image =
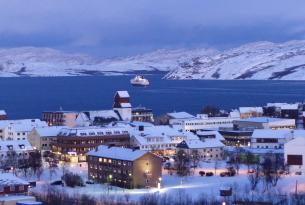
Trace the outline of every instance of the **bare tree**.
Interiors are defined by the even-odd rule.
[[[261,168],[259,163],[256,163],[252,168],[253,172],[248,174],[248,178],[250,183],[251,189],[253,191],[255,190],[258,184],[261,179],[260,172],[261,172]]]
[[[181,177],[181,183],[183,177],[189,175],[190,171],[190,156],[183,150],[179,150],[176,155],[175,160],[175,165],[176,171],[178,176]]]
[[[198,150],[192,150],[191,153],[190,158],[191,166],[194,170],[195,172],[195,170],[198,166],[200,161],[200,156]]]

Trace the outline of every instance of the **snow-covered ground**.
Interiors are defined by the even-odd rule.
[[[226,166],[225,162],[217,162],[217,175],[209,177],[204,176],[202,177],[197,173],[201,170],[215,172],[215,163],[213,162],[208,163],[202,162],[200,166],[194,173],[194,175],[181,178],[174,175],[169,175],[167,170],[163,170],[162,187],[161,189],[154,188],[150,189],[125,189],[99,184],[86,184],[86,187],[71,188],[67,187],[57,186],[57,188],[67,192],[72,195],[79,194],[87,194],[95,197],[110,196],[121,198],[127,195],[129,196],[131,200],[137,200],[142,196],[151,193],[167,194],[175,196],[177,194],[181,191],[195,199],[203,195],[209,196],[213,196],[220,199],[219,194],[219,189],[224,186],[227,187],[229,186],[241,193],[249,194],[250,189],[246,166],[241,166],[238,176],[230,177],[220,177],[219,173],[225,170]],[[297,180],[299,192],[305,192],[305,176],[289,175],[282,177],[279,181],[277,186],[273,189],[278,193],[294,193]],[[48,183],[53,181],[59,179],[62,173],[62,169],[58,168],[55,175],[50,179],[49,171],[45,170],[39,182],[37,182],[37,187],[32,189],[33,192],[45,192]],[[86,182],[87,176],[87,169],[84,163],[81,168],[78,164],[74,164],[67,167],[70,171],[80,174]],[[258,186],[262,188],[262,184]]]

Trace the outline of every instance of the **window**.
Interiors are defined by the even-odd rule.
[[[15,191],[15,186],[13,185],[10,186],[10,190],[11,192]]]
[[[0,192],[4,192],[4,187],[2,186],[0,186]]]
[[[24,191],[24,186],[22,185],[19,186],[19,191]]]
[[[303,165],[302,161],[303,163],[302,155],[287,155],[287,164],[290,165]]]

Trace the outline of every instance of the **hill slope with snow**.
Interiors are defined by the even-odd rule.
[[[4,49],[0,49],[0,77],[29,76],[66,76],[89,75],[99,75],[97,74],[112,75],[130,72],[151,71],[164,71],[168,72],[164,78],[169,79],[270,79],[293,80],[305,80],[305,41],[291,41],[285,43],[279,44],[268,42],[260,42],[248,44],[232,49],[224,51],[218,51],[211,49],[189,49],[167,50],[159,50],[145,54],[122,58],[103,59],[99,59],[80,54],[69,54],[56,50],[48,48],[23,47],[19,48]]]
[[[277,44],[268,42],[262,42],[247,44],[237,48],[218,53],[214,55],[203,56],[199,56],[189,61],[185,61],[185,62],[169,72],[165,77],[168,79],[266,79],[297,80],[305,80],[305,41],[292,41],[281,44]]]

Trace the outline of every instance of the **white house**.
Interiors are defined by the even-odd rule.
[[[28,140],[7,140],[3,141],[0,141],[0,161],[3,162],[7,159],[11,157],[10,155],[13,153],[16,153],[16,156],[19,158],[26,159],[29,157],[29,153],[33,151],[33,147],[31,145]]]
[[[298,137],[288,142],[284,145],[284,152],[285,162],[289,167],[289,171],[292,172],[302,172],[302,174],[305,174],[305,137]]]
[[[185,151],[187,153],[191,155],[195,153],[197,153],[200,159],[203,160],[219,160],[223,158],[223,153],[225,145],[217,139],[207,139],[203,141],[202,141],[198,139],[188,139],[190,140],[185,140],[180,143],[177,145],[177,149],[181,149]]]
[[[135,147],[139,147],[140,150],[154,151],[159,153],[163,155],[172,155],[175,153],[177,144],[178,144],[184,140],[189,139],[199,139],[196,135],[190,132],[179,131],[169,126],[156,126],[146,123],[141,125],[134,127],[130,129],[131,139],[131,145]]]
[[[23,119],[21,120],[4,120],[0,121],[0,138],[3,140],[23,140],[27,139],[28,134],[30,133],[33,128],[38,127],[44,127],[48,124],[44,121],[39,120],[41,119]]]
[[[283,129],[279,130],[265,129],[255,129],[251,137],[251,148],[268,149],[282,149],[284,148],[284,144],[297,137],[305,136],[305,130],[295,130]]]
[[[33,147],[34,148],[41,151],[50,151],[52,147],[52,142],[53,144],[56,140],[56,138],[59,133],[63,128],[68,128],[65,126],[46,126],[48,127],[43,127],[33,128],[31,132],[28,135],[28,139],[30,143]]]
[[[232,128],[233,126],[233,121],[241,119],[237,115],[236,117],[236,113],[232,114],[231,116],[231,114],[227,117],[209,117],[206,115],[201,114],[196,116],[197,117],[183,118],[173,118],[169,120],[169,124],[174,128],[179,130],[188,131],[194,131],[208,129],[217,129],[221,127],[228,128]]]

